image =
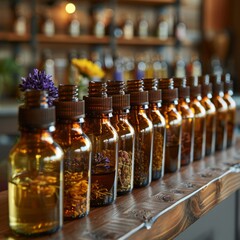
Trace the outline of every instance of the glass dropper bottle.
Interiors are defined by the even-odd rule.
[[[182,118],[182,131],[181,152],[181,166],[183,166],[187,165],[193,161],[194,141],[194,113],[190,107],[189,108],[190,98],[190,90],[189,86],[186,85],[186,79],[184,78],[173,78],[174,86],[174,87],[178,89],[178,102],[177,109],[180,114],[181,114]]]
[[[91,181],[90,177],[91,163],[91,156],[92,146],[90,141],[82,129],[82,125],[84,121],[85,107],[84,101],[78,99],[78,89],[76,85],[59,85],[59,98],[54,103],[56,110],[56,130],[54,134],[54,138],[62,148],[64,152],[64,218],[70,219],[79,218],[88,215],[90,208],[90,185]]]
[[[112,96],[113,116],[110,121],[113,126],[117,132],[119,137],[118,165],[118,175],[117,194],[122,195],[131,192],[133,188],[133,182],[134,160],[134,151],[135,137],[135,133],[134,129],[128,120],[128,115],[130,107],[130,95],[125,93],[125,81],[107,81],[107,92],[108,96]]]
[[[143,79],[144,85],[144,91],[148,91],[149,99],[149,107],[147,110],[147,115],[152,122],[153,126],[153,143],[152,176],[152,180],[156,180],[161,178],[164,174],[165,149],[166,135],[166,125],[165,120],[161,113],[160,112],[159,108],[161,107],[162,97],[161,90],[157,88],[158,84],[157,79],[151,78],[145,78]]]
[[[38,235],[55,232],[62,227],[63,223],[62,209],[63,205],[63,152],[60,146],[53,140],[52,133],[55,129],[55,107],[48,106],[48,94],[46,91],[34,90],[26,90],[25,95],[24,104],[19,107],[19,120],[20,138],[10,152],[9,159],[8,177],[9,209],[9,224],[11,229],[16,233],[30,236],[34,235]]]
[[[143,80],[127,80],[127,91],[130,95],[130,104],[131,106],[129,116],[129,122],[133,127],[135,131],[135,147],[134,154],[135,158],[134,167],[134,187],[144,187],[150,184],[152,178],[151,173],[152,175],[152,159],[153,137],[153,125],[149,118],[147,117],[146,110],[148,107],[148,92],[143,90]]]
[[[206,141],[205,156],[209,156],[215,152],[216,132],[216,109],[211,99],[212,99],[212,84],[209,79],[209,75],[205,75],[203,76],[199,76],[198,78],[201,85],[201,92],[202,96],[201,103],[205,109],[206,111]]]
[[[216,110],[216,140],[215,149],[216,151],[225,150],[227,146],[227,132],[228,112],[228,106],[226,102],[223,98],[224,94],[223,89],[223,83],[221,80],[221,76],[219,75],[211,75],[210,78],[213,88],[213,96],[212,100],[215,106]]]
[[[227,131],[227,148],[231,147],[233,144],[234,136],[236,121],[236,103],[232,96],[233,96],[233,82],[231,79],[231,75],[228,73],[224,75],[222,75],[222,80],[224,84],[224,94],[223,98],[226,102],[228,106],[228,112]]]
[[[171,173],[175,172],[179,170],[181,165],[181,147],[182,125],[182,117],[178,111],[176,107],[178,103],[178,93],[177,88],[174,88],[173,78],[162,78],[158,80],[158,88],[162,90],[162,105],[160,109],[161,114],[164,116],[166,123],[166,137],[165,160],[165,173]]]
[[[187,84],[190,88],[190,101],[189,105],[192,110],[194,113],[195,122],[194,125],[194,155],[193,160],[196,161],[202,159],[205,155],[206,134],[206,111],[201,102],[202,97],[201,96],[201,85],[199,85],[198,78],[197,76],[191,76],[186,78],[187,80]]]
[[[88,96],[84,96],[86,113],[85,121],[83,129],[89,138],[92,144],[92,155],[91,178],[91,189],[90,206],[94,207],[107,205],[112,203],[115,201],[117,192],[117,176],[118,154],[118,136],[117,132],[112,125],[109,118],[112,117],[112,97],[107,96],[107,84],[103,82],[98,82],[90,81],[88,91]]]

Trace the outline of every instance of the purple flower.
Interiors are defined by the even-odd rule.
[[[54,86],[54,83],[51,75],[47,75],[44,70],[42,72],[37,69],[34,69],[32,73],[29,73],[28,77],[24,78],[21,78],[22,82],[19,85],[20,90],[23,91],[27,91],[25,90],[30,89],[43,90],[48,91],[48,102],[49,106],[52,106],[55,99],[58,98],[58,91],[57,87]]]

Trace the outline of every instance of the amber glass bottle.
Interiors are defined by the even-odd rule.
[[[236,103],[232,96],[233,94],[233,82],[231,79],[231,78],[230,74],[224,74],[226,75],[222,75],[222,80],[224,83],[224,94],[223,98],[226,102],[228,106],[228,111],[227,118],[228,116],[227,129],[227,147],[231,147],[233,144],[234,135],[236,122]]]
[[[146,111],[148,107],[148,92],[143,90],[143,80],[128,80],[127,83],[127,92],[130,93],[130,104],[131,106],[129,116],[129,120],[130,124],[134,127],[135,133],[135,144],[134,157],[135,155],[134,164],[134,187],[143,187],[149,185],[151,181],[152,175],[151,177],[152,169],[152,158],[153,136],[153,125],[147,116]]]
[[[209,75],[205,75],[203,76],[199,76],[198,78],[201,85],[201,92],[202,98],[201,103],[205,109],[206,111],[206,142],[205,155],[208,156],[214,153],[215,151],[216,131],[216,109],[212,101],[211,102],[212,96],[212,84],[209,79]]]
[[[190,98],[190,90],[189,86],[186,86],[186,79],[184,78],[173,78],[174,83],[174,87],[178,89],[178,102],[177,109],[180,114],[181,114],[182,118],[182,130],[181,151],[181,166],[187,165],[191,162],[193,161],[194,133],[194,113],[190,107],[189,108]]]
[[[175,172],[180,169],[181,161],[181,144],[182,122],[182,118],[176,107],[178,103],[178,93],[177,88],[174,88],[173,79],[169,78],[163,78],[158,80],[158,88],[162,90],[162,105],[160,109],[161,114],[164,116],[166,123],[166,137],[165,160],[165,173],[170,173]]]
[[[187,85],[190,86],[190,101],[189,105],[192,110],[194,113],[195,122],[194,125],[194,155],[193,160],[196,161],[202,159],[205,155],[206,134],[206,111],[201,102],[202,97],[201,96],[201,86],[198,81],[198,77],[197,76],[195,77],[187,77]]]
[[[218,151],[226,149],[227,145],[227,132],[228,112],[228,106],[226,102],[223,98],[224,94],[223,89],[223,82],[221,82],[221,76],[219,75],[211,75],[210,78],[213,88],[213,96],[212,100],[215,106],[216,110],[216,139],[215,150]]]
[[[125,85],[124,81],[107,81],[107,95],[112,96],[113,116],[111,119],[111,123],[117,132],[119,137],[118,163],[118,175],[117,194],[120,195],[128,193],[132,191],[133,187],[133,180],[134,158],[134,152],[135,136],[134,129],[128,120],[128,115],[130,107],[130,95],[125,93]]]
[[[92,147],[89,139],[83,131],[81,125],[84,121],[84,101],[78,101],[78,88],[74,85],[59,85],[59,99],[54,103],[56,108],[56,130],[54,134],[54,138],[62,148],[64,152],[64,218],[79,218],[88,214],[90,207],[90,179],[91,153]]]
[[[62,227],[63,221],[62,216],[63,182],[62,184],[63,174],[63,152],[60,146],[54,142],[51,133],[55,128],[55,107],[49,107],[47,102],[48,98],[47,92],[36,90],[29,90],[25,92],[25,103],[19,107],[19,127],[21,135],[18,141],[11,151],[9,158],[9,176],[8,180],[9,200],[9,224],[11,229],[17,233],[28,235],[35,235],[54,232]]]
[[[147,79],[143,79],[144,83],[144,91],[148,91],[149,97],[149,107],[147,110],[147,114],[148,118],[152,121],[153,127],[153,144],[152,167],[152,180],[156,180],[160,178],[164,175],[164,169],[165,153],[166,131],[166,125],[165,120],[161,113],[159,109],[161,106],[162,97],[161,90],[157,89],[158,84],[157,79],[151,78],[145,78]]]
[[[112,115],[112,97],[107,97],[107,84],[102,82],[96,82],[92,81],[89,83],[88,96],[84,96],[86,112],[85,122],[83,129],[92,143],[92,155],[91,178],[91,189],[90,206],[101,206],[110,204],[114,202],[116,198],[117,188],[117,174],[118,152],[118,134],[110,122],[110,118]]]

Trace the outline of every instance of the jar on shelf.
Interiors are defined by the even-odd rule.
[[[224,94],[223,98],[227,104],[228,106],[228,111],[227,118],[228,116],[227,127],[227,148],[231,147],[233,145],[234,135],[236,123],[236,103],[232,96],[233,96],[233,81],[231,80],[231,76],[228,72],[228,74],[222,75],[222,80],[224,84]]]
[[[182,125],[181,156],[181,166],[183,166],[187,165],[193,161],[194,141],[194,113],[190,107],[189,108],[190,98],[190,87],[186,85],[186,79],[184,78],[173,78],[174,83],[174,87],[178,89],[178,102],[177,109],[180,114],[181,114],[182,118]]]
[[[162,78],[158,80],[158,88],[162,90],[162,105],[160,109],[161,114],[164,116],[166,123],[166,137],[165,158],[165,162],[164,173],[171,173],[175,172],[179,170],[181,165],[181,147],[182,125],[182,117],[177,110],[178,98],[178,93],[177,88],[174,88],[174,83],[172,78]]]
[[[202,159],[205,155],[206,135],[206,111],[202,104],[201,103],[202,98],[201,95],[201,85],[199,85],[198,78],[197,76],[191,76],[186,78],[187,80],[187,84],[190,88],[190,101],[189,105],[192,110],[194,113],[194,117],[195,121],[194,126],[194,155],[193,160],[196,161]]]
[[[221,75],[211,75],[210,78],[213,88],[213,96],[212,100],[215,106],[216,110],[216,140],[215,149],[216,151],[225,150],[227,146],[227,133],[228,113],[228,106],[225,100],[223,99],[224,95],[224,91],[223,87],[224,87],[223,83],[221,80]]]
[[[214,153],[215,152],[216,132],[216,109],[212,101],[212,84],[209,79],[209,75],[198,76],[199,82],[201,85],[201,92],[202,98],[201,103],[205,109],[206,113],[206,142],[205,155],[208,156]]]
[[[117,132],[112,125],[109,118],[112,116],[112,97],[107,96],[107,83],[102,82],[89,81],[88,96],[84,96],[86,113],[85,121],[83,129],[92,143],[91,187],[90,206],[94,207],[107,205],[112,203],[116,200],[117,186],[117,175],[118,153],[118,136]]]
[[[68,28],[68,33],[69,31],[70,36],[75,37],[79,36],[81,32],[81,25],[77,15],[75,14],[73,14],[70,21]]]
[[[62,213],[63,183],[63,152],[60,146],[53,140],[52,133],[55,129],[55,107],[48,106],[48,96],[47,92],[38,90],[26,90],[24,104],[19,107],[19,121],[20,137],[18,141],[13,147],[10,152],[9,159],[8,177],[9,223],[10,228],[16,233],[31,236],[55,232],[62,227],[63,223]]]
[[[127,91],[130,95],[130,104],[131,106],[129,116],[129,122],[133,127],[135,131],[135,147],[134,154],[135,158],[134,167],[134,187],[144,187],[150,184],[152,178],[151,173],[152,175],[152,160],[153,138],[153,125],[149,118],[147,117],[146,110],[148,107],[149,102],[148,101],[148,92],[143,90],[143,80],[127,80]]]
[[[55,101],[56,113],[56,130],[54,134],[54,139],[62,148],[64,152],[64,209],[63,213],[64,217],[70,219],[79,218],[88,215],[90,208],[90,186],[91,180],[90,176],[91,164],[91,156],[92,146],[90,141],[82,129],[82,124],[84,121],[84,101],[78,99],[78,88],[74,85],[59,85],[59,98]]]
[[[113,116],[111,119],[111,123],[117,132],[119,137],[118,163],[118,173],[117,194],[122,195],[131,192],[133,188],[133,182],[134,160],[134,154],[135,134],[134,129],[128,120],[128,115],[130,107],[130,95],[125,93],[125,81],[107,81],[107,95],[112,96]]]
[[[161,107],[162,97],[161,90],[157,88],[158,84],[157,79],[151,78],[145,78],[144,80],[143,78],[144,86],[144,91],[148,91],[149,99],[149,107],[147,110],[147,114],[148,118],[152,121],[153,127],[153,144],[152,167],[152,180],[156,180],[161,178],[164,174],[165,149],[166,135],[166,125],[165,120],[161,113],[160,112],[159,108]]]

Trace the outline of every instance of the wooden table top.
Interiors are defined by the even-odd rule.
[[[127,195],[118,197],[114,204],[104,207],[92,209],[87,217],[80,219],[65,222],[63,229],[54,234],[36,238],[37,239],[120,239],[165,239],[174,238],[215,206],[240,188],[240,153],[238,158],[233,148],[226,151],[216,153],[216,154],[182,168],[179,172],[165,175],[163,179],[152,182],[150,186],[143,188],[133,190],[133,192]],[[0,239],[26,239],[13,234],[8,227],[8,205],[7,201],[8,195],[7,191],[0,192]]]

